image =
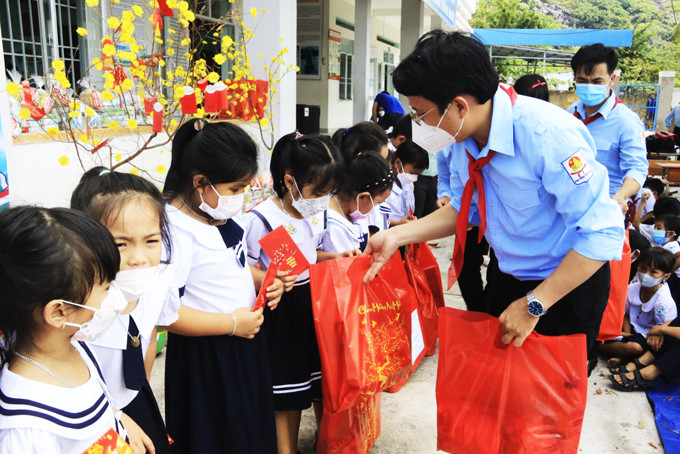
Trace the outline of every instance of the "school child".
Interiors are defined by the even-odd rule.
[[[359,152],[372,151],[377,152],[390,164],[394,153],[389,150],[388,137],[381,127],[369,122],[360,122],[351,127],[342,129],[335,132],[332,138],[339,150],[345,160],[349,160]],[[370,212],[368,217],[360,219],[358,222],[369,236],[381,230],[389,228],[389,218],[390,212],[387,204],[383,202],[377,205],[377,209]]]
[[[666,281],[670,276],[675,264],[675,256],[669,251],[660,247],[652,247],[641,253],[637,261],[638,265],[637,279],[629,284],[622,333],[621,337],[603,343],[599,349],[602,353],[613,356],[607,364],[612,368],[617,368],[622,362],[621,357],[637,357],[649,349],[646,338],[649,331],[653,326],[663,324],[677,318],[677,309]]]
[[[631,198],[628,199],[629,215],[634,228],[639,229],[640,224],[654,224],[654,205],[657,199],[663,195],[664,191],[664,186],[660,179],[652,177],[648,177],[640,191]]]
[[[392,173],[386,161],[379,155],[372,151],[358,153],[345,162],[343,174],[337,192],[331,199],[328,212],[328,227],[323,237],[322,250],[332,252],[342,252],[347,250],[358,249],[363,250],[367,240],[367,235],[357,221],[370,215],[377,204],[382,203],[390,194],[393,178]]]
[[[179,298],[173,272],[168,263],[161,263],[162,245],[170,252],[169,228],[162,194],[153,184],[141,177],[126,173],[112,172],[102,167],[95,167],[84,174],[72,195],[71,207],[85,212],[108,228],[115,240],[121,256],[120,270],[114,281],[126,297],[127,306],[101,338],[89,344],[100,360],[105,381],[113,397],[113,405],[136,421],[153,442],[157,453],[170,453],[170,447],[164,422],[148,380],[156,354],[157,338],[157,326],[168,326],[178,320]]]
[[[0,377],[0,453],[82,453],[112,428],[124,439],[128,433],[134,452],[153,451],[153,444],[128,416],[115,411],[94,353],[83,341],[97,340],[114,321],[126,303],[121,290],[112,283],[120,266],[120,257],[111,234],[100,224],[83,214],[69,209],[22,206],[8,209],[0,213],[0,326],[3,335],[0,344],[0,362],[2,366]]]
[[[680,231],[680,217],[671,214],[660,216],[656,219],[652,233],[653,241],[658,245],[668,250],[674,254],[676,260],[672,270],[673,272],[668,280],[668,284],[670,289],[671,294],[677,304],[680,300],[680,245],[678,242],[678,234]]]
[[[257,241],[280,226],[284,227],[310,264],[344,255],[353,255],[352,251],[341,254],[319,251],[326,228],[327,213],[332,191],[336,189],[342,171],[342,157],[328,137],[292,133],[282,137],[276,144],[271,156],[270,169],[276,196],[266,200],[246,214],[248,259],[252,265],[259,263],[261,269],[267,269],[271,261]],[[276,311],[267,312],[263,329],[268,344],[273,381],[273,391],[279,454],[296,453],[301,412],[314,402],[318,423],[321,413],[321,367],[314,326],[308,270],[295,277],[295,285],[283,295]]]
[[[192,119],[179,128],[173,140],[171,165],[164,185],[164,195],[169,201],[166,210],[171,228],[172,256],[181,303],[178,321],[169,327],[166,363],[166,426],[174,441],[172,451],[178,453],[270,453],[276,451],[276,439],[271,379],[266,343],[259,333],[263,320],[262,309],[252,310],[264,273],[249,266],[246,260],[245,224],[241,216],[245,188],[257,171],[257,150],[253,141],[242,129],[227,122],[209,122],[202,119]],[[279,279],[266,289],[270,307],[275,307],[284,289]]]
[[[413,183],[418,179],[418,175],[424,171],[429,166],[429,159],[426,151],[413,142],[408,141],[403,143],[397,148],[392,165],[392,171],[395,176],[391,193],[385,202],[390,207],[390,227],[407,223],[415,208],[415,198],[413,190]]]
[[[665,196],[659,196],[655,201],[653,207],[654,220],[668,214],[671,214],[676,216],[680,215],[680,200],[673,197]],[[632,227],[637,231],[645,238],[653,244],[655,244],[652,234],[655,228],[653,222],[650,224],[641,223],[641,218],[634,216],[632,222]]]

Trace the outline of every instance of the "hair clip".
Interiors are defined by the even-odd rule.
[[[546,83],[544,82],[539,81],[530,87],[533,89],[536,88],[536,87],[546,85]]]
[[[303,135],[303,134],[296,130],[295,133],[295,137],[294,137],[296,140],[304,136]]]
[[[194,123],[194,127],[196,131],[201,131],[205,126],[205,122],[203,119],[199,119],[195,122]]]
[[[102,170],[99,174],[99,176],[102,176],[110,173],[112,172],[108,169],[106,169]]]

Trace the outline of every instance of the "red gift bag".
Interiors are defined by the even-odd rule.
[[[324,410],[333,413],[350,408],[359,401],[361,394],[377,393],[399,382],[409,375],[411,363],[410,326],[412,295],[400,257],[395,256],[383,267],[378,276],[367,285],[362,281],[371,261],[371,256],[357,256],[321,262],[310,267],[310,284],[316,333],[322,364],[322,383]]]
[[[435,355],[438,336],[438,312],[433,293],[429,287],[429,283],[424,271],[420,265],[406,254],[404,261],[409,283],[414,288],[417,304],[418,314],[421,321],[423,335],[425,347],[425,356]]]
[[[441,273],[437,260],[426,242],[411,244],[411,254],[415,261],[423,270],[428,283],[429,288],[433,295],[437,308],[440,308],[445,306],[444,296]]]
[[[629,234],[626,230],[624,241],[622,256],[622,260],[610,261],[611,278],[610,279],[610,291],[607,306],[604,313],[600,327],[597,340],[602,341],[608,340],[621,335],[622,331],[622,325],[624,317],[631,264],[631,250],[629,240]]]
[[[456,454],[539,453],[577,453],[587,396],[587,362],[586,339],[584,334],[550,337],[532,333],[520,348],[501,343],[501,333],[498,319],[482,313],[443,308],[439,312],[440,349],[436,390],[438,426],[438,449]]]
[[[316,448],[316,453],[368,453],[380,434],[380,393],[366,394],[361,393],[357,403],[348,409],[333,413],[324,410]]]

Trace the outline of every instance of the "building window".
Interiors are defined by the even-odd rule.
[[[0,26],[2,30],[2,41],[5,65],[8,70],[15,69],[26,79],[36,74],[43,75],[48,72],[51,61],[56,57],[64,60],[71,82],[74,88],[81,75],[81,61],[78,55],[79,37],[75,32],[79,22],[77,0],[6,0],[0,3]]]
[[[339,99],[348,100],[352,100],[352,61],[353,55],[345,53],[340,53],[340,74],[339,95]]]

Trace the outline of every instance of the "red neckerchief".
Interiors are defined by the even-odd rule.
[[[592,122],[601,117],[603,115],[599,112],[591,116],[584,119],[582,119],[580,114],[576,108],[574,111],[574,116],[579,119],[583,121],[584,125],[587,125]],[[619,104],[623,103],[616,95],[615,98],[615,103],[612,109],[618,105]]]
[[[456,226],[456,236],[453,255],[451,265],[448,271],[448,290],[456,282],[463,266],[467,230],[469,213],[473,194],[476,188],[479,193],[478,207],[480,220],[478,242],[483,238],[486,228],[486,209],[485,192],[483,182],[482,167],[488,163],[494,155],[496,151],[490,150],[487,156],[474,160],[471,155],[466,149],[466,153],[469,161],[468,166],[469,178],[465,185],[462,197],[460,210],[458,214]],[[500,88],[504,90],[510,98],[513,107],[517,98],[517,94],[512,86],[501,84]]]

